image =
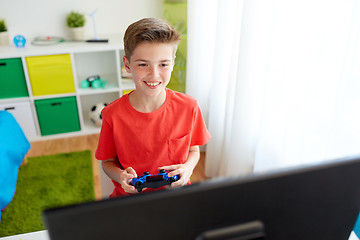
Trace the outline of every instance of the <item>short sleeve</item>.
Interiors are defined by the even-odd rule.
[[[101,160],[105,160],[116,157],[116,151],[113,134],[112,128],[109,124],[104,118],[103,120],[102,126],[101,128],[98,146],[95,155],[96,159]]]
[[[190,145],[193,146],[199,145],[198,146],[204,145],[210,140],[211,136],[207,128],[200,109],[198,105],[196,105],[194,109],[193,120],[193,126],[191,136],[191,141]]]

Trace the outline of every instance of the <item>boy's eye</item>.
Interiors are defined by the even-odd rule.
[[[170,65],[168,64],[163,63],[162,65],[161,63],[161,67],[166,67]]]
[[[138,66],[143,67],[147,65],[144,63],[140,63],[142,64],[138,64]]]

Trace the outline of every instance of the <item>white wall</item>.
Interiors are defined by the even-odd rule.
[[[162,17],[162,0],[69,0],[0,0],[0,19],[4,18],[7,23],[9,32],[11,39],[18,34],[24,35],[29,40],[38,36],[52,36],[67,37],[68,35],[66,24],[66,15],[72,10],[84,13],[89,13],[98,8],[96,16],[97,31],[99,36],[103,35],[118,34],[123,34],[129,24],[144,17]],[[86,15],[86,37],[93,38],[93,25],[90,17]]]

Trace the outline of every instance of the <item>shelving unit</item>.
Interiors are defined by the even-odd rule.
[[[122,96],[123,92],[134,89],[134,81],[121,77],[121,70],[123,47],[120,36],[111,37],[109,43],[64,42],[56,45],[48,46],[35,46],[29,45],[22,49],[18,49],[12,46],[0,46],[0,86],[5,86],[6,90],[0,92],[0,110],[6,110],[13,113],[30,141],[34,141],[98,133],[100,129],[91,122],[88,116],[91,106],[101,102],[109,103]],[[106,83],[103,88],[81,88],[80,82],[93,75],[99,75]],[[63,114],[65,119],[54,107],[58,107]],[[73,126],[78,121],[79,127]],[[57,133],[56,128],[59,133],[52,134],[53,130]],[[75,100],[75,105],[70,102]]]

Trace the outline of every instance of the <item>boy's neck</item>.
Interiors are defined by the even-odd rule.
[[[154,111],[160,108],[164,103],[166,99],[166,90],[162,91],[160,94],[153,96],[145,96],[141,94],[140,94],[135,90],[130,94],[129,95],[129,101],[133,108],[140,112],[145,113],[149,113]]]

